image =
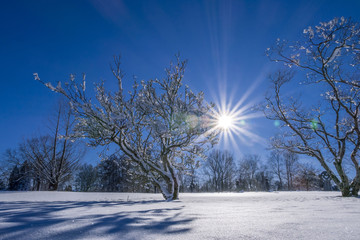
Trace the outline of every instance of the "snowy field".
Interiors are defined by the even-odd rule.
[[[39,192],[0,192],[0,239],[7,240],[22,239],[129,239],[276,239],[360,239],[360,198],[342,198],[338,192],[295,192],[251,193],[222,193],[180,194],[181,200],[170,202],[164,202],[160,194],[108,193]]]

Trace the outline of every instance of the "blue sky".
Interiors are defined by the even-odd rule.
[[[182,57],[189,60],[184,82],[195,91],[204,91],[207,101],[216,101],[221,94],[237,103],[253,86],[253,90],[244,103],[249,104],[261,100],[268,86],[267,77],[273,67],[264,55],[265,49],[273,44],[277,37],[295,41],[301,36],[302,30],[308,26],[340,16],[351,17],[356,21],[360,21],[360,1],[254,1],[150,1],[114,1],[89,0],[69,1],[4,1],[0,9],[0,59],[1,77],[0,100],[0,153],[14,147],[24,139],[36,136],[47,131],[46,124],[58,97],[33,79],[32,74],[38,72],[42,80],[55,82],[67,80],[70,73],[80,74],[85,72],[90,83],[104,79],[110,84],[113,79],[109,67],[113,55],[122,54],[123,68],[130,80],[134,74],[140,79],[148,79],[163,76],[164,69],[176,53],[180,52]],[[245,122],[250,129],[265,140],[277,131],[273,124],[262,117]],[[228,147],[237,154],[260,153],[266,157],[265,145],[235,138],[236,144]],[[95,161],[94,155],[88,157],[90,161]]]

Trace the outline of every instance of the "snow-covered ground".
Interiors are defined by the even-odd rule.
[[[19,239],[129,239],[277,239],[360,239],[360,198],[342,198],[338,192],[298,192],[246,193],[222,193],[180,194],[181,200],[170,202],[164,202],[160,194],[108,193],[39,192],[0,192],[0,239],[8,240]]]

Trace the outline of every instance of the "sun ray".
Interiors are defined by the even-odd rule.
[[[227,96],[226,91],[221,90],[217,96],[214,95],[216,107],[211,115],[212,122],[211,120],[212,127],[210,132],[216,131],[219,132],[220,142],[226,148],[230,147],[238,149],[241,144],[249,146],[257,143],[258,144],[265,145],[265,140],[260,136],[255,133],[253,128],[254,124],[249,120],[261,117],[262,113],[258,112],[254,112],[253,107],[256,103],[255,99],[248,100],[260,83],[261,78],[259,77],[242,96],[239,101],[235,102],[234,99],[234,95]]]

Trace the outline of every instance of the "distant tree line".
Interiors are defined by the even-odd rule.
[[[326,172],[321,172],[309,163],[301,163],[297,155],[289,152],[272,151],[264,162],[259,155],[245,155],[237,161],[229,151],[212,150],[209,154],[207,159],[199,169],[192,165],[180,178],[181,185],[180,192],[226,192],[233,191],[237,192],[250,191],[297,191],[326,190],[324,191],[338,190]],[[49,179],[38,173],[30,161],[26,160],[20,165],[15,164],[11,169],[9,167],[7,175],[3,173],[0,183],[0,190],[36,191],[41,190],[63,190],[87,192],[141,192],[156,193],[160,191],[143,176],[139,173],[138,166],[132,164],[125,155],[113,154],[104,158],[94,166],[87,163],[77,164],[58,185],[58,189],[53,189]]]
[[[90,191],[113,192],[151,192],[155,191],[153,186],[141,175],[138,174],[137,166],[133,165],[125,155],[114,154],[110,156],[103,158],[100,163],[95,166],[86,163],[81,165],[75,175],[74,188],[75,191],[89,192]]]
[[[116,154],[114,154],[108,157],[105,157],[95,166],[86,163],[78,164],[73,168],[67,172],[66,178],[62,178],[55,190],[53,187],[53,183],[43,175],[39,175],[32,163],[26,160],[20,165],[16,164],[9,168],[7,168],[7,172],[6,174],[3,168],[3,174],[0,183],[0,190],[21,191],[46,191],[57,190],[91,192],[97,191],[108,192],[147,192],[154,191],[153,187],[147,183],[145,178],[140,175],[136,174],[137,170],[135,166],[132,166],[124,156]]]
[[[237,162],[232,154],[226,151],[212,150],[200,171],[195,171],[183,177],[183,181],[182,191],[187,192],[212,192],[235,191],[292,191],[303,190],[307,191],[316,190],[326,190],[324,191],[338,190],[326,172],[321,172],[312,165],[308,163],[301,163],[297,155],[290,152],[286,152],[272,151],[267,159],[264,162],[259,155],[245,155]]]

